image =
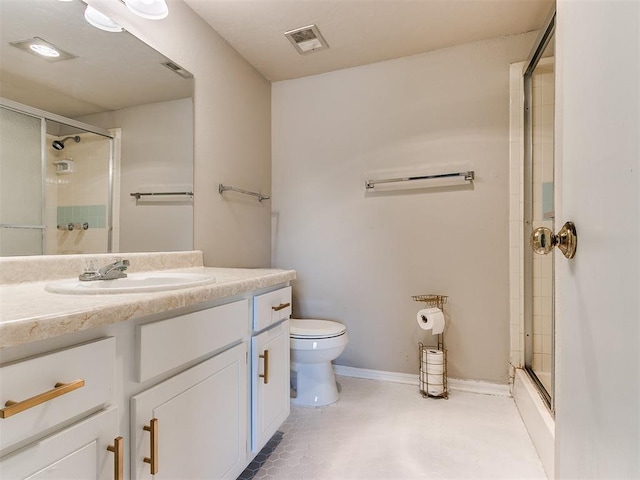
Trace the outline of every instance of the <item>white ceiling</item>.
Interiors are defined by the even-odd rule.
[[[276,81],[321,73],[405,56],[478,40],[540,29],[554,0],[184,0],[269,80]],[[85,22],[83,16],[85,5],[81,0],[62,2],[51,0],[0,0],[0,96],[65,116],[72,117],[147,103],[191,96],[193,82],[184,80],[160,65],[166,58],[127,33],[112,34],[95,29]],[[34,37],[39,36],[77,55],[74,59],[51,64],[10,46],[9,42]],[[329,44],[329,49],[305,55],[298,54],[283,32],[316,23]]]
[[[275,82],[406,56],[484,39],[517,34],[540,29],[553,4],[553,0],[183,0],[194,10],[268,79]],[[316,23],[331,48],[304,55],[298,54],[283,32]]]

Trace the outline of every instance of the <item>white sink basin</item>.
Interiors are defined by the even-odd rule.
[[[112,294],[157,292],[188,288],[216,282],[215,277],[203,274],[185,273],[166,273],[151,272],[130,274],[125,278],[110,280],[82,281],[77,279],[56,281],[46,285],[45,290],[52,293],[67,294]]]

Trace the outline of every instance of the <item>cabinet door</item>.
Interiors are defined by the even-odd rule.
[[[252,452],[257,453],[276,432],[289,415],[290,409],[290,398],[289,321],[287,320],[252,338],[252,427],[251,444]]]
[[[246,460],[248,379],[247,346],[245,342],[222,353],[133,397],[131,401],[132,423],[132,478],[139,479],[153,478],[162,479],[235,479],[244,469]],[[154,463],[156,467],[155,474],[150,473]],[[157,442],[152,445],[153,437]]]
[[[112,443],[117,435],[117,408],[102,411],[61,431],[29,445],[0,460],[0,478],[8,480],[19,479],[45,480],[43,479],[86,480],[92,479],[109,480],[114,478],[114,454],[106,449]]]

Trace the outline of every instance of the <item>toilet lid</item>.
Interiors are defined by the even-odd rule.
[[[346,328],[344,325],[337,322],[325,320],[307,319],[291,319],[290,324],[290,336],[297,338],[323,338],[339,336],[346,332]]]

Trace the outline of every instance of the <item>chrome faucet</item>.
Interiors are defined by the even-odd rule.
[[[79,280],[84,281],[107,280],[122,278],[126,278],[128,274],[124,273],[130,264],[129,260],[122,259],[110,264],[109,264],[94,271],[86,271],[79,276]]]

